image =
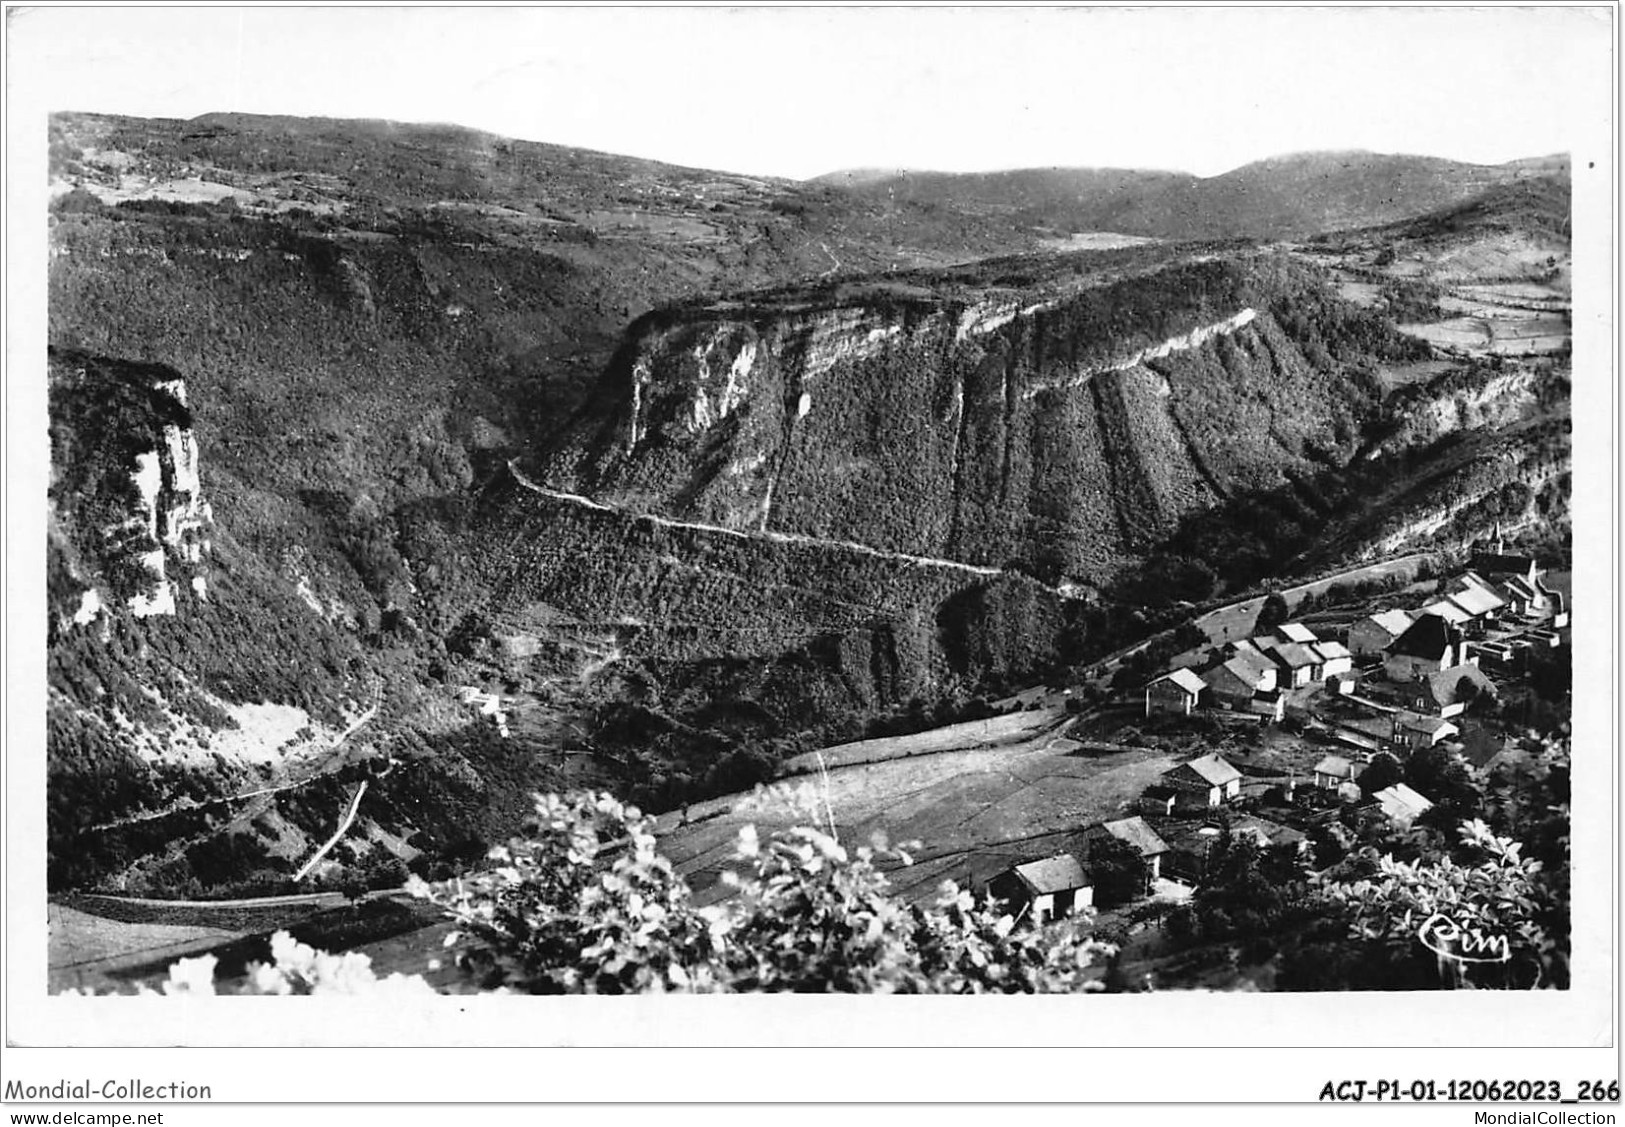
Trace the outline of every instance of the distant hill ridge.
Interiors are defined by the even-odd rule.
[[[1521,159],[1498,165],[1480,165],[1426,156],[1335,151],[1288,154],[1257,161],[1215,176],[1199,177],[1184,172],[1106,168],[1035,168],[976,173],[864,170],[826,174],[811,181],[894,203],[998,210],[1008,218],[1065,231],[1105,230],[1164,238],[1280,238],[1394,222],[1458,204],[1493,187],[1533,176],[1568,175],[1569,159],[1561,154]]]

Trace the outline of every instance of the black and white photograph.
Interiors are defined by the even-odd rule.
[[[1612,1046],[1612,1073],[1524,1065],[1465,1071],[1383,1065],[1396,1102],[1617,1102],[1615,5],[1559,7],[120,7],[7,4],[6,1042],[30,1047],[503,1045]],[[204,1080],[141,1074],[112,1096],[65,1064],[7,1087],[7,1103],[209,1100]],[[1169,1099],[1345,1100],[1331,1074],[1229,1078]],[[1153,1100],[1146,1076],[1089,1094],[1038,1081],[1032,1098]],[[239,1099],[281,1100],[269,1075]]]

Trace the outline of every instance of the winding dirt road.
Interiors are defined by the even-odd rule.
[[[826,539],[799,534],[768,530],[747,531],[702,523],[682,521],[647,513],[636,513],[607,506],[581,495],[549,488],[531,479],[518,468],[515,459],[509,459],[508,467],[515,480],[527,490],[545,497],[670,528],[691,530],[730,536],[741,539],[837,549],[924,567],[944,568],[986,577],[1004,576],[1004,569],[883,549],[851,541]]]

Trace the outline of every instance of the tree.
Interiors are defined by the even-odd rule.
[[[1269,592],[1262,605],[1254,627],[1255,634],[1262,634],[1272,630],[1288,621],[1291,613],[1283,595],[1278,592]]]
[[[1107,835],[1091,844],[1088,862],[1088,870],[1094,888],[1095,900],[1098,906],[1108,908],[1124,904],[1144,895],[1149,871],[1145,861],[1136,847],[1118,838]]]
[[[887,859],[909,863],[907,852],[865,845],[849,854],[830,830],[798,827],[760,839],[752,826],[741,830],[734,855],[738,868],[722,875],[734,894],[718,905],[696,908],[687,886],[655,848],[652,820],[607,795],[537,796],[538,831],[491,852],[496,866],[437,888],[418,882],[415,892],[446,909],[457,923],[457,961],[484,987],[535,993],[729,992],[745,991],[949,993],[1074,991],[1099,988],[1089,968],[1109,948],[1085,937],[1076,917],[1037,931],[1017,930],[1012,918],[945,881],[934,904],[924,909],[893,899],[878,864]]]
[[[1478,814],[1482,795],[1469,770],[1460,757],[1441,747],[1416,749],[1405,764],[1403,781],[1435,803],[1435,825],[1438,818],[1449,819],[1446,828]]]
[[[1459,863],[1447,853],[1402,863],[1389,854],[1379,857],[1374,877],[1349,880],[1317,878],[1319,893],[1344,914],[1349,935],[1375,948],[1375,956],[1391,962],[1418,961],[1433,964],[1439,985],[1517,988],[1566,984],[1568,934],[1553,932],[1545,922],[1558,895],[1541,862],[1523,857],[1523,846],[1476,819],[1460,825],[1458,838],[1475,864]]]
[[[1378,753],[1360,775],[1357,781],[1363,795],[1369,796],[1403,781],[1405,777],[1404,771],[1397,759],[1389,753]]]
[[[1458,681],[1455,687],[1455,695],[1457,700],[1463,703],[1466,711],[1470,711],[1477,702],[1481,694],[1481,690],[1477,682],[1470,675],[1463,675]]]

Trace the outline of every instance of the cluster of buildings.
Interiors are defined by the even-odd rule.
[[[1481,666],[1509,672],[1534,648],[1557,645],[1568,618],[1564,597],[1546,584],[1535,560],[1497,553],[1482,555],[1437,598],[1416,610],[1382,609],[1338,629],[1341,638],[1322,637],[1304,623],[1290,622],[1211,652],[1201,667],[1176,669],[1151,681],[1144,689],[1145,715],[1192,715],[1202,709],[1264,721],[1283,719],[1288,701],[1308,702],[1300,713],[1310,733],[1340,748],[1307,771],[1248,775],[1219,754],[1205,754],[1170,769],[1142,793],[1131,816],[1099,823],[1067,837],[1068,848],[1005,868],[985,884],[989,893],[1013,905],[1018,918],[1040,925],[1095,904],[1089,859],[1099,843],[1111,838],[1131,846],[1144,863],[1147,893],[1159,878],[1199,885],[1224,834],[1266,847],[1308,852],[1314,827],[1342,822],[1408,825],[1434,804],[1402,781],[1366,794],[1358,782],[1377,752],[1399,758],[1461,737],[1460,715],[1479,697],[1497,695],[1497,685]],[[1281,799],[1234,809],[1237,799],[1264,795],[1278,787]]]
[[[1204,707],[1256,716],[1261,719],[1279,721],[1284,717],[1287,692],[1326,680],[1332,682],[1343,692],[1341,678],[1353,671],[1353,654],[1341,641],[1320,639],[1313,631],[1300,623],[1286,623],[1270,632],[1234,643],[1215,653],[1215,660],[1201,671],[1181,668],[1155,680],[1146,687],[1145,714],[1165,713],[1190,714]]]
[[[1420,738],[1437,742],[1445,728],[1436,723],[1458,715],[1481,694],[1494,692],[1494,684],[1480,666],[1510,673],[1520,668],[1532,651],[1558,646],[1569,617],[1562,594],[1548,587],[1535,559],[1497,554],[1480,554],[1449,591],[1417,610],[1384,609],[1349,624],[1344,640],[1323,639],[1303,623],[1287,623],[1258,636],[1222,647],[1201,669],[1177,669],[1152,681],[1145,689],[1145,714],[1191,714],[1203,708],[1281,721],[1290,692],[1321,683],[1341,696],[1375,685],[1391,704],[1430,722],[1425,731],[1415,724],[1402,735],[1391,730],[1380,738],[1413,746]]]
[[[1100,843],[1110,838],[1129,845],[1143,863],[1145,894],[1165,878],[1186,885],[1201,884],[1225,835],[1264,848],[1284,848],[1307,857],[1312,843],[1304,825],[1336,821],[1339,802],[1305,806],[1300,814],[1282,815],[1298,825],[1233,809],[1247,777],[1221,756],[1209,753],[1168,770],[1142,794],[1136,814],[1087,827],[1068,850],[1008,867],[987,882],[987,893],[1009,905],[1018,921],[1040,926],[1094,905],[1095,888],[1088,861]],[[1342,800],[1341,805],[1352,806],[1357,823],[1379,818],[1400,826],[1408,825],[1434,804],[1403,782],[1365,796],[1356,783],[1364,767],[1332,754],[1317,764],[1312,780],[1291,780],[1285,787],[1289,797],[1301,784]],[[1253,780],[1254,790],[1283,785],[1281,779]]]

